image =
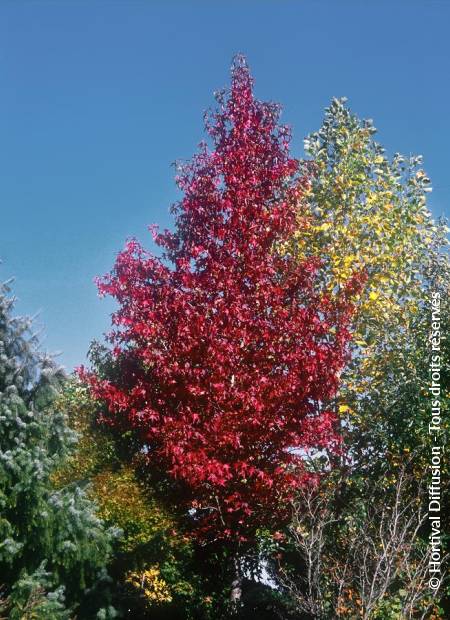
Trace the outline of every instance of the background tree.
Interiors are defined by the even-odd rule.
[[[355,336],[352,342],[352,357],[343,374],[339,400],[346,428],[358,428],[349,441],[353,449],[352,458],[381,464],[389,449],[397,455],[405,450],[422,447],[428,434],[427,398],[422,398],[428,387],[428,338],[431,290],[439,291],[443,301],[442,318],[446,320],[450,265],[446,251],[448,244],[446,222],[434,222],[426,203],[427,193],[431,191],[430,181],[421,167],[421,157],[404,158],[397,153],[390,161],[373,136],[376,131],[371,121],[361,121],[345,106],[345,100],[334,99],[326,112],[322,128],[304,141],[311,160],[304,165],[314,172],[308,196],[298,206],[299,230],[289,247],[301,260],[310,255],[320,255],[323,261],[319,274],[330,292],[337,293],[349,278],[362,269],[367,273],[367,283],[355,300],[356,310],[353,321]],[[409,415],[399,408],[399,394],[407,385]],[[370,438],[370,444],[362,444]]]
[[[12,316],[13,299],[9,294],[9,284],[1,284],[0,289],[0,569],[4,613],[10,618],[35,618],[46,620],[72,617],[73,610],[79,610],[85,618],[94,617],[97,612],[104,618],[115,617],[113,608],[98,609],[108,582],[104,568],[109,559],[111,536],[95,514],[93,505],[80,488],[72,485],[56,489],[51,482],[52,473],[59,467],[73,446],[76,439],[67,426],[64,414],[53,405],[64,380],[63,374],[53,361],[39,352],[37,336],[31,334],[31,320]]]
[[[318,488],[301,491],[293,507],[293,518],[284,552],[297,556],[296,561],[303,567],[300,574],[285,562],[278,562],[280,587],[288,594],[291,606],[296,612],[318,620],[331,618],[393,620],[412,618],[429,619],[442,617],[428,584],[429,543],[420,536],[426,522],[428,501],[426,480],[417,481],[408,461],[398,469],[394,485],[382,494],[377,492],[372,480],[367,480],[363,493],[349,502],[339,506],[335,479],[329,479]]]
[[[409,462],[408,476],[410,483],[402,491],[402,503],[412,504],[427,483],[432,438],[428,431],[431,411],[430,384],[431,293],[438,293],[441,300],[441,382],[442,446],[446,440],[449,422],[444,419],[448,408],[448,336],[448,287],[450,271],[445,222],[434,222],[426,206],[426,195],[430,190],[430,182],[416,157],[406,160],[397,154],[390,161],[373,138],[375,130],[371,122],[361,121],[346,107],[343,100],[333,100],[320,130],[307,138],[306,147],[312,160],[303,164],[314,173],[309,194],[298,206],[299,230],[294,239],[281,250],[297,254],[300,260],[320,252],[324,262],[318,276],[333,296],[357,270],[364,269],[367,274],[366,287],[354,298],[356,309],[353,320],[355,334],[350,361],[345,367],[335,407],[340,411],[345,449],[336,478],[330,477],[327,494],[333,497],[330,517],[333,523],[326,542],[342,560],[357,568],[349,550],[336,544],[340,540],[345,543],[349,535],[342,519],[345,514],[360,519],[360,531],[368,530],[371,507],[395,504],[396,485],[405,459]],[[421,617],[401,609],[399,590],[406,593],[413,584],[397,578],[396,585],[386,591],[382,617]],[[412,556],[419,557],[429,530],[423,526],[412,543]],[[311,466],[322,470],[329,468],[329,459],[317,459]],[[443,515],[448,504],[448,484],[443,484]],[[294,513],[296,520],[304,503],[300,499]],[[393,558],[400,562],[399,550],[391,549]],[[332,566],[322,563],[322,571],[329,574]],[[447,479],[448,464],[443,464],[443,478]]]
[[[53,477],[57,487],[73,483],[86,488],[86,493],[97,505],[98,514],[107,524],[120,530],[114,546],[114,556],[109,571],[115,582],[114,604],[124,617],[135,618],[206,619],[216,617],[222,604],[220,582],[220,566],[216,563],[212,571],[207,558],[202,557],[203,567],[197,563],[197,548],[186,533],[186,517],[178,507],[179,500],[176,496],[176,489],[171,489],[161,481],[151,480],[146,474],[140,458],[130,458],[125,449],[128,435],[119,436],[97,422],[97,408],[84,385],[75,377],[66,383],[57,405],[66,412],[69,425],[79,436],[77,448]],[[102,347],[92,346],[90,359],[99,372],[102,364]],[[217,576],[217,581],[208,577],[208,571]]]

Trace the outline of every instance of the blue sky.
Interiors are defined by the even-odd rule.
[[[319,127],[324,110],[332,96],[348,96],[350,105],[360,116],[373,118],[381,141],[391,152],[422,153],[435,189],[430,203],[435,214],[448,213],[450,191],[448,146],[450,135],[449,104],[450,0],[273,0],[95,1],[36,1],[4,0],[0,3],[0,259],[0,279],[16,276],[17,311],[29,314],[40,312],[39,321],[45,328],[44,348],[62,353],[59,359],[69,370],[84,361],[90,341],[109,329],[111,302],[98,299],[93,277],[108,271],[127,237],[135,236],[150,244],[146,227],[152,222],[170,226],[169,206],[176,198],[171,161],[190,157],[203,135],[202,112],[213,103],[213,91],[228,84],[230,60],[237,51],[246,54],[256,80],[257,96],[278,101],[284,106],[283,120],[293,126],[293,153],[301,155],[304,135]]]

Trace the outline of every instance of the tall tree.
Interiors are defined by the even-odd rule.
[[[96,595],[106,577],[104,569],[109,557],[111,537],[95,514],[93,506],[81,489],[72,485],[58,489],[53,486],[51,476],[74,446],[75,438],[67,426],[64,414],[53,406],[64,377],[53,361],[39,352],[37,337],[30,332],[31,320],[12,316],[13,299],[6,283],[0,286],[0,568],[0,582],[3,611],[7,611],[10,618],[35,618],[44,620],[70,618],[74,609],[82,609],[84,618],[94,617],[98,610]],[[104,618],[114,617],[114,610],[106,608],[100,612]]]
[[[312,495],[300,494],[294,506],[294,519],[287,538],[297,550],[294,600],[303,610],[308,604],[313,617],[328,617],[332,608],[339,617],[364,617],[382,618],[437,617],[440,594],[431,597],[427,573],[429,545],[425,513],[431,446],[436,441],[427,429],[431,420],[431,343],[433,299],[440,299],[438,316],[441,330],[441,391],[440,395],[441,431],[437,441],[444,445],[448,434],[448,397],[445,393],[448,369],[444,361],[448,354],[449,289],[450,273],[446,222],[433,220],[426,201],[431,185],[418,157],[405,158],[397,154],[390,160],[381,145],[375,141],[373,123],[360,120],[341,100],[332,100],[321,128],[306,139],[306,151],[312,159],[304,164],[314,174],[308,195],[298,206],[299,230],[284,250],[297,255],[299,262],[319,251],[323,260],[320,278],[332,296],[361,268],[367,273],[367,284],[355,300],[353,354],[342,373],[340,390],[335,405],[341,414],[344,443],[342,466]],[[448,464],[442,462],[442,514],[448,502]],[[386,540],[386,524],[393,525]],[[302,577],[307,571],[310,575],[308,584]],[[393,540],[401,531],[400,545]],[[365,548],[356,549],[362,539]],[[312,466],[322,466],[317,458]]]
[[[189,507],[199,535],[210,541],[222,537],[238,540],[250,538],[262,524],[277,523],[294,488],[307,482],[310,476],[303,467],[301,452],[326,447],[337,450],[340,441],[335,431],[335,416],[325,405],[337,390],[339,373],[346,359],[347,325],[351,311],[350,296],[360,285],[361,275],[353,276],[333,299],[316,286],[316,273],[320,262],[315,256],[300,262],[292,255],[281,256],[273,249],[291,238],[296,228],[296,205],[310,181],[298,173],[298,162],[289,156],[290,131],[278,123],[280,109],[276,104],[259,102],[254,96],[252,79],[243,58],[238,57],[233,64],[231,91],[218,93],[218,108],[205,119],[212,149],[205,142],[189,164],[180,166],[177,182],[185,197],[172,208],[176,216],[175,232],[153,233],[156,244],[164,250],[161,259],[152,255],[133,239],[119,255],[112,273],[100,280],[100,293],[111,295],[119,302],[112,334],[114,369],[109,375],[82,371],[96,399],[104,405],[102,420],[116,428],[130,431],[151,467],[158,468],[183,483],[190,493]]]
[[[355,298],[353,354],[343,373],[339,401],[346,430],[355,429],[348,440],[354,461],[359,466],[382,466],[387,454],[396,455],[420,446],[427,446],[429,413],[427,409],[428,365],[428,343],[431,295],[432,291],[440,293],[442,322],[446,321],[450,271],[446,222],[434,222],[425,200],[431,189],[430,180],[422,168],[421,156],[406,158],[397,153],[391,160],[374,138],[376,131],[371,121],[362,121],[347,107],[344,100],[334,99],[326,112],[322,127],[306,139],[306,151],[312,159],[304,164],[313,174],[308,196],[298,204],[299,228],[292,242],[284,249],[298,256],[299,261],[319,253],[323,262],[319,275],[331,295],[335,294],[354,273],[364,270],[367,275],[367,283],[360,295]],[[408,416],[404,409],[409,398]]]

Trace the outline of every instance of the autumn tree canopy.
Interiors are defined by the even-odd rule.
[[[117,258],[113,271],[99,282],[100,293],[114,297],[120,306],[113,318],[114,329],[110,336],[115,370],[108,375],[82,371],[96,399],[103,405],[102,421],[122,431],[131,431],[150,467],[160,469],[190,488],[192,510],[200,533],[210,539],[232,536],[242,539],[252,534],[259,525],[279,520],[285,499],[310,476],[302,467],[301,451],[324,448],[336,449],[339,444],[334,415],[325,405],[336,393],[340,371],[345,362],[351,304],[349,300],[363,277],[359,273],[350,278],[337,296],[329,295],[316,283],[321,257],[312,256],[300,261],[292,254],[274,251],[297,231],[297,206],[310,181],[289,153],[290,132],[279,123],[280,106],[256,100],[253,93],[253,82],[245,62],[239,57],[233,63],[231,91],[217,94],[218,107],[205,118],[210,144],[203,143],[190,163],[180,166],[176,182],[185,196],[173,208],[175,227],[174,232],[152,229],[154,241],[162,250],[161,258],[153,255],[132,239]]]
[[[438,291],[442,300],[442,316],[446,318],[450,273],[447,233],[448,229],[443,221],[434,221],[427,204],[427,196],[431,190],[431,182],[422,166],[422,158],[418,156],[404,157],[397,153],[390,159],[375,138],[376,130],[372,122],[359,119],[346,104],[345,100],[333,99],[326,111],[322,126],[305,140],[306,150],[311,159],[303,164],[314,173],[308,193],[298,205],[300,226],[285,250],[297,255],[299,260],[320,254],[323,263],[319,275],[331,294],[337,292],[352,275],[362,270],[367,274],[366,286],[354,302],[352,356],[341,377],[340,398],[341,413],[345,414],[347,431],[353,430],[348,440],[355,469],[367,476],[367,467],[382,467],[387,454],[398,455],[415,447],[421,450],[427,463],[430,437],[428,431],[428,338],[431,291]]]

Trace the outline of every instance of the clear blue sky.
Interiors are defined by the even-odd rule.
[[[435,214],[445,213],[450,200],[449,159],[450,47],[448,29],[450,22],[450,0],[274,0],[94,1],[38,1],[2,0],[0,7],[0,241],[0,279],[16,276],[17,311],[32,314],[40,310],[39,322],[45,327],[45,349],[62,352],[60,360],[70,369],[84,361],[89,342],[108,329],[111,303],[97,298],[93,277],[108,271],[127,237],[134,236],[147,241],[146,226],[152,222],[170,226],[169,207],[176,197],[171,161],[190,157],[202,137],[202,114],[213,102],[212,92],[228,83],[231,56],[237,52],[246,53],[256,80],[257,96],[282,102],[285,121],[294,127],[294,154],[301,155],[303,136],[320,126],[323,110],[332,96],[348,96],[351,107],[361,116],[373,118],[381,140],[389,152],[422,153],[435,190],[430,201]]]

